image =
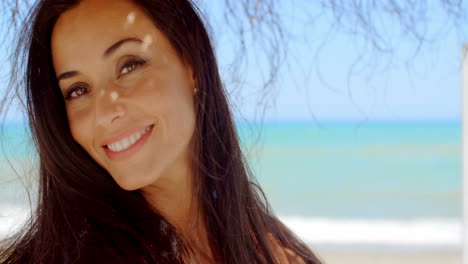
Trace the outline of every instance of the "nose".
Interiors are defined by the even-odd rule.
[[[116,122],[125,115],[125,108],[119,96],[117,89],[110,88],[108,89],[103,89],[98,92],[97,96],[95,96],[95,119],[96,123],[102,126],[108,126]]]

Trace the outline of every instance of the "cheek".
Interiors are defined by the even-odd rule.
[[[195,125],[195,119],[194,100],[193,95],[190,91],[189,84],[183,81],[178,82],[177,79],[181,80],[181,78],[169,78],[164,77],[160,78],[151,78],[141,83],[141,87],[145,87],[138,95],[138,102],[143,111],[156,116],[163,130],[164,138],[165,143],[174,147],[178,145],[186,145],[188,140],[190,140],[193,134]]]
[[[67,113],[70,130],[72,135],[76,142],[84,148],[87,152],[91,154],[91,141],[92,143],[91,136],[93,134],[88,132],[92,130],[92,126],[90,120],[89,115],[82,113],[78,113],[71,111]]]
[[[174,136],[173,144],[178,145],[186,145],[191,138],[194,132],[195,122],[195,114],[193,98],[189,95],[180,89],[179,88],[178,93],[171,93],[172,95],[170,99],[172,102],[171,104],[167,104],[166,113],[166,117],[170,132]]]

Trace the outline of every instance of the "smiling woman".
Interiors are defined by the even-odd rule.
[[[269,209],[260,188],[249,171],[242,154],[224,90],[221,83],[211,43],[196,8],[189,0],[94,1],[40,0],[25,24],[19,48],[16,74],[21,74],[22,59],[25,63],[25,91],[30,128],[39,156],[40,169],[39,202],[30,224],[21,232],[3,242],[0,263],[283,263],[320,263],[319,259],[280,222]]]
[[[191,68],[186,62],[182,61],[167,39],[144,13],[129,2],[101,2],[85,1],[58,18],[52,32],[51,41],[52,60],[60,88],[65,99],[65,107],[72,136],[100,166],[107,170],[119,186],[126,190],[150,189],[167,179],[181,187],[188,184],[186,180],[191,170],[191,155],[194,151],[192,139],[195,127],[194,95],[195,77]],[[180,197],[180,193],[190,193],[188,187],[178,189],[177,193],[171,192],[171,196]],[[128,16],[130,11],[133,18],[129,24]],[[116,30],[119,24],[122,30]]]

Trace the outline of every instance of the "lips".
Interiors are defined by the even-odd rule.
[[[130,147],[142,137],[145,133],[149,131],[150,127],[149,126],[144,129],[140,131],[136,132],[129,136],[119,141],[108,144],[107,146],[111,151],[118,152],[122,151],[129,148]]]
[[[154,127],[154,123],[152,125],[142,128],[135,129],[122,133],[116,135],[112,137],[105,141],[102,147],[109,158],[116,161],[123,160],[128,158],[139,151],[145,144],[152,132]]]

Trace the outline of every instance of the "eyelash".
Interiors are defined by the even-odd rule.
[[[141,66],[145,65],[146,63],[146,61],[142,59],[138,58],[133,58],[135,59],[131,59],[124,64],[120,69],[119,75],[118,78],[133,71]],[[122,71],[128,67],[133,67],[134,65],[134,68],[130,70],[129,70],[125,73],[122,74]]]
[[[67,91],[65,97],[63,98],[67,101],[72,100],[75,98],[79,97],[80,96],[74,97],[72,97],[72,94],[78,90],[82,89],[80,90],[88,89],[82,85],[78,85],[73,87],[72,87]]]
[[[132,59],[126,62],[120,69],[119,76],[118,74],[118,79],[124,75],[128,74],[140,67],[146,64],[146,61],[138,58],[139,59]],[[82,95],[72,97],[72,94],[77,91],[86,89],[88,88],[81,86],[83,85],[79,85],[72,87],[67,91],[65,96],[64,99],[68,101],[78,97]],[[122,73],[127,67],[133,67],[133,68],[124,73]]]

